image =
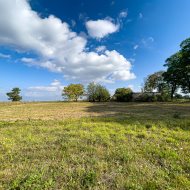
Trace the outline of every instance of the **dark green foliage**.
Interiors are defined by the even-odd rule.
[[[109,101],[110,99],[110,94],[108,90],[103,86],[99,85],[97,85],[96,92],[96,96],[97,94],[96,99],[100,102]]]
[[[156,97],[157,101],[160,102],[166,102],[170,100],[170,98],[169,94],[157,94]]]
[[[176,53],[166,60],[166,64],[163,66],[167,66],[168,67],[167,71],[163,74],[164,79],[170,87],[170,91],[171,99],[173,99],[174,94],[178,88],[179,88],[181,75],[183,75],[181,70],[178,66],[180,65],[180,59],[181,55],[180,53]]]
[[[141,102],[152,102],[156,101],[156,96],[152,95],[154,94],[143,93],[141,94],[134,99],[134,101]]]
[[[94,186],[96,184],[97,178],[96,173],[93,171],[89,172],[84,173],[83,178],[82,176],[81,183],[82,187],[84,187],[88,188]]]
[[[8,92],[6,95],[10,98],[7,98],[12,101],[18,101],[22,100],[22,96],[20,96],[20,94],[21,90],[17,87],[15,88],[14,88],[10,91],[12,92]]]
[[[114,96],[114,98],[117,100],[115,101],[122,102],[128,102],[132,100],[132,96],[133,92],[130,88],[120,88],[116,89]]]
[[[152,128],[152,125],[151,124],[147,124],[144,126],[148,129]]]
[[[87,92],[89,101],[92,102],[98,101],[101,102],[109,101],[110,99],[110,94],[108,90],[103,86],[99,84],[94,83],[90,83],[87,87]]]
[[[190,93],[190,38],[189,38],[185,40],[180,44],[181,50],[181,56],[180,67],[183,73],[183,75],[180,81],[180,84],[182,88],[184,93]]]
[[[189,95],[185,95],[184,97],[183,95],[183,98],[188,100],[189,98],[190,100],[190,96]]]
[[[133,101],[140,102],[164,102],[169,101],[169,96],[167,94],[163,94],[159,93],[160,94],[156,93],[142,93],[133,99],[135,100]]]
[[[152,92],[156,90],[156,92],[162,93],[162,94],[167,92],[168,90],[168,86],[164,80],[164,79],[163,75],[164,71],[158,71],[160,72],[156,72],[148,76],[146,80],[145,79],[144,90],[146,92]]]
[[[183,99],[183,96],[180,94],[177,93],[174,95],[176,99]]]
[[[96,101],[97,93],[97,89],[96,91],[97,87],[97,84],[93,82],[91,83],[89,83],[87,87],[87,90],[89,101],[95,102]]]
[[[181,118],[181,114],[177,112],[173,114],[173,118],[178,119],[179,119]]]
[[[180,51],[179,51],[170,57],[166,60],[166,64],[163,66],[167,66],[167,71],[163,74],[164,78],[165,81],[170,85],[171,89],[171,98],[173,98],[173,96],[177,89],[178,88],[180,87],[183,91],[185,93],[190,93],[190,38],[188,38],[181,43],[180,47],[181,47]]]

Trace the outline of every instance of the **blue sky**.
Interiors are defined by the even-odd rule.
[[[190,36],[190,0],[114,0],[98,0],[94,1],[84,0],[59,0],[55,1],[39,0],[0,0],[0,100],[7,100],[5,93],[15,86],[21,87],[24,100],[59,100],[62,88],[69,83],[82,83],[86,84],[92,81],[98,82],[109,88],[112,93],[118,87],[131,87],[135,91],[139,91],[145,77],[153,72],[164,69],[163,66],[165,59],[178,50],[180,42]]]

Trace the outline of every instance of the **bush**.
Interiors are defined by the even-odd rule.
[[[164,102],[169,100],[169,99],[168,95],[155,94],[157,95],[147,93],[143,93],[134,98],[134,101],[141,102]]]
[[[152,102],[153,100],[153,99],[152,95],[148,95],[147,93],[143,93],[139,95],[134,99],[134,101],[141,102]]]
[[[188,100],[189,98],[190,100],[190,95],[185,95],[183,98]]]
[[[156,95],[158,103],[159,102],[165,102],[170,100],[170,99],[169,95],[163,94],[162,95],[158,94],[159,95]]]
[[[102,102],[109,101],[110,99],[110,94],[108,90],[103,86],[99,84],[93,83],[89,83],[89,85],[87,87],[88,100],[91,102],[93,102],[97,101]]]
[[[177,94],[177,92],[174,97],[177,99],[183,99],[183,96],[181,94]]]
[[[133,92],[130,88],[120,88],[116,89],[114,96],[115,100],[119,102],[128,102],[132,100],[132,96]]]
[[[104,87],[100,85],[98,85],[96,91],[98,92],[96,94],[98,95],[96,97],[97,101],[102,102],[109,101],[110,99],[110,94],[108,90]]]

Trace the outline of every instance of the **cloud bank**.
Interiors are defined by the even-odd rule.
[[[115,50],[111,51],[107,50],[101,53],[94,51],[87,51],[87,39],[72,31],[67,23],[52,15],[45,18],[41,18],[38,13],[32,10],[28,0],[0,0],[0,46],[10,47],[11,48],[18,52],[30,52],[36,55],[35,57],[26,57],[21,60],[23,63],[48,69],[50,71],[63,74],[64,78],[68,80],[72,80],[84,82],[95,81],[113,82],[116,80],[127,80],[134,79],[135,75],[131,71],[131,64],[125,57]],[[92,36],[101,38],[118,30],[118,26],[107,20],[99,20],[97,21],[88,21],[87,25],[89,32]],[[94,25],[101,27],[101,32]]]

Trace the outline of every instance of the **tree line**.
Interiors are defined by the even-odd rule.
[[[172,100],[175,98],[182,98],[182,95],[177,93],[178,90],[182,91],[185,95],[190,93],[190,38],[189,38],[185,40],[180,44],[180,50],[173,55],[166,59],[164,66],[166,67],[166,71],[159,71],[152,74],[148,76],[145,80],[141,93],[135,93],[129,88],[120,88],[116,89],[114,94],[115,95],[111,96],[107,88],[97,83],[93,82],[89,83],[85,91],[84,84],[71,84],[67,86],[63,89],[62,95],[65,100],[76,101],[82,97],[86,97],[88,101],[92,102],[112,101],[126,102],[133,101],[167,101]],[[12,91],[7,93],[9,100],[18,101],[22,100],[22,96],[20,96],[21,89],[17,88],[13,88]],[[190,98],[188,94],[183,98]]]

